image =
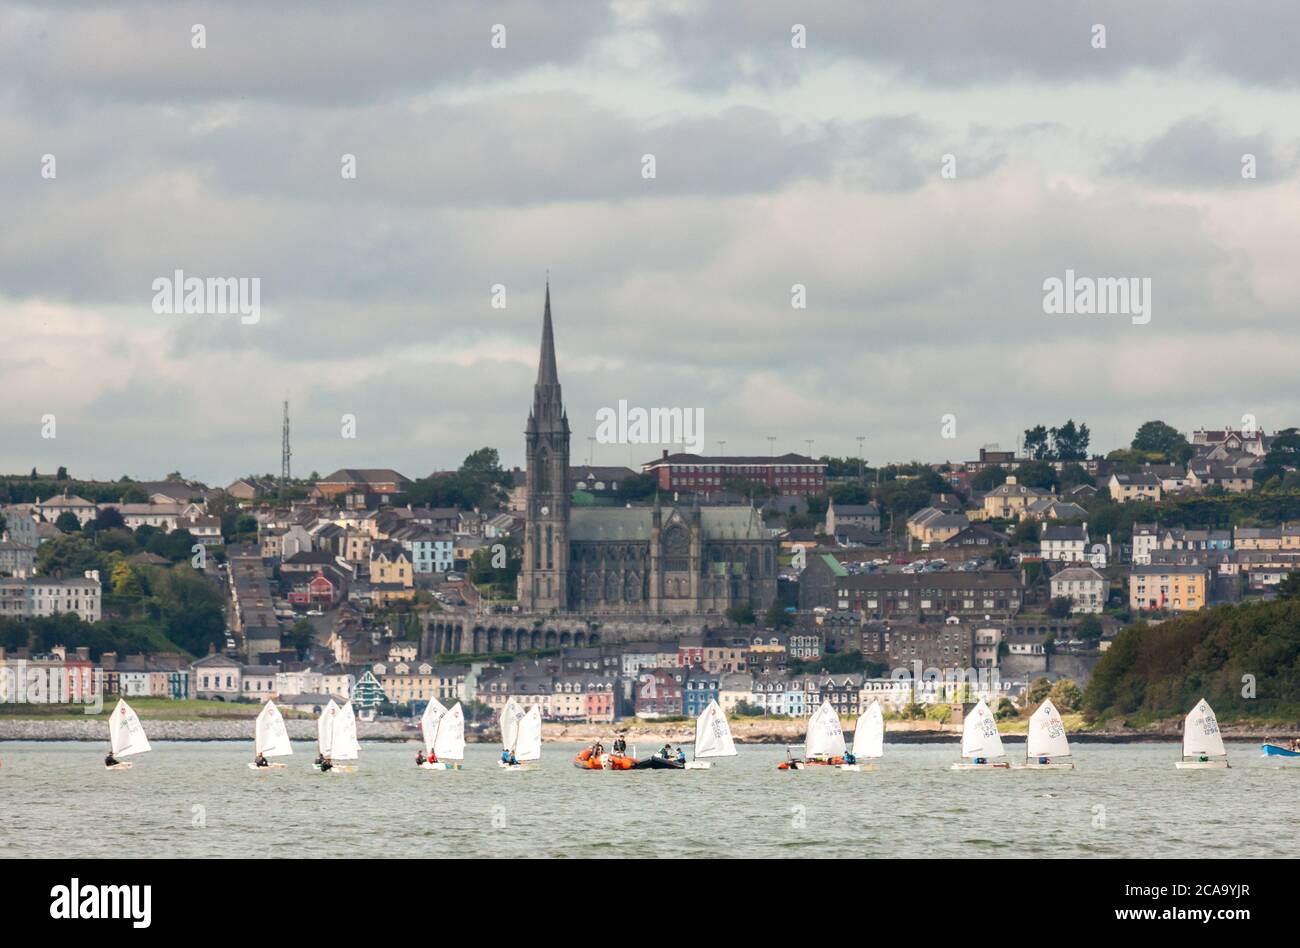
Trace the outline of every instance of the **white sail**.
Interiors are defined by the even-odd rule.
[[[136,712],[124,700],[120,698],[110,718],[110,738],[112,753],[115,759],[150,751],[150,746]]]
[[[266,757],[286,756],[292,754],[292,748],[283,718],[273,701],[268,700],[256,719],[255,730],[255,751]]]
[[[347,701],[342,707],[336,710],[333,722],[330,758],[334,761],[356,760],[359,756],[359,745],[356,718],[351,701]]]
[[[517,762],[534,761],[540,759],[542,738],[542,720],[539,706],[533,706],[518,722],[515,733],[515,744],[513,750]]]
[[[464,714],[461,705],[458,701],[439,721],[433,745],[433,751],[439,761],[448,760],[462,760],[464,756],[465,741],[464,736]]]
[[[994,717],[985,700],[981,699],[965,718],[961,750],[962,758],[985,758],[990,759],[1004,756],[1004,750]]]
[[[808,758],[842,756],[846,748],[842,729],[837,712],[828,701],[824,701],[815,713],[810,718],[807,730],[805,745],[805,752]]]
[[[447,709],[435,698],[430,698],[421,719],[421,730],[426,754],[431,753],[434,747],[434,743],[440,721],[447,713]]]
[[[1215,714],[1207,702],[1202,698],[1185,718],[1184,727],[1183,752],[1184,756],[1226,756],[1226,752]]]
[[[1031,717],[1029,722],[1026,752],[1028,758],[1043,757],[1051,758],[1069,756],[1071,752],[1063,722],[1059,713],[1050,700],[1044,700]]]
[[[500,717],[500,726],[503,750],[509,751],[515,749],[516,738],[519,725],[526,713],[523,707],[518,704],[514,699],[510,699],[503,710]]]
[[[737,752],[726,716],[714,698],[697,718],[695,736],[694,755],[695,759],[736,756]]]
[[[884,727],[883,715],[878,701],[873,700],[869,707],[859,715],[855,727],[853,749],[854,756],[859,759],[871,759],[883,757]]]
[[[321,755],[327,757],[331,756],[331,750],[333,739],[334,722],[338,711],[338,705],[331,698],[318,719],[318,748]]]

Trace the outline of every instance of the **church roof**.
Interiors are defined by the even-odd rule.
[[[590,507],[570,509],[569,538],[576,541],[621,540],[650,540],[654,512],[649,508],[608,508]],[[707,540],[760,540],[769,538],[754,510],[748,507],[734,506],[700,507],[702,533]],[[665,508],[662,522],[667,523],[671,518],[672,508]],[[682,518],[686,517],[688,510],[682,510]]]

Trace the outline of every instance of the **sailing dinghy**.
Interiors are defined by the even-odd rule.
[[[1202,698],[1184,720],[1183,753],[1182,759],[1176,763],[1176,768],[1187,770],[1225,769],[1229,767],[1226,752],[1215,714],[1207,702]]]
[[[985,700],[981,699],[965,718],[961,746],[962,761],[953,764],[951,769],[955,771],[986,771],[996,769],[1009,769],[1009,762],[1005,760],[1005,753],[994,717]]]
[[[421,720],[421,727],[426,749],[431,758],[418,765],[423,770],[461,770],[465,744],[464,735],[464,715],[462,707],[458,701],[449,711],[435,699],[431,697]]]
[[[330,718],[330,741],[328,750],[322,752],[331,765],[328,772],[353,772],[356,768],[351,764],[339,762],[356,761],[359,757],[359,741],[357,735],[356,716],[351,702],[347,701],[341,708],[336,706],[334,714]]]
[[[838,713],[829,701],[824,701],[817,711],[810,717],[806,733],[804,759],[790,759],[778,765],[779,770],[801,770],[811,766],[843,764],[846,747]]]
[[[541,751],[542,720],[539,706],[534,706],[526,712],[512,700],[507,705],[502,717],[503,754],[498,763],[499,768],[510,771],[534,770],[534,762],[539,760]]]
[[[1044,700],[1029,720],[1025,763],[1017,765],[1015,769],[1068,770],[1076,769],[1074,763],[1070,759],[1071,754],[1066,733],[1061,716],[1050,700]]]
[[[124,770],[133,768],[132,762],[120,760],[121,758],[150,751],[150,746],[136,712],[124,700],[120,698],[110,717],[110,733],[111,757],[117,762],[105,765],[107,770]]]
[[[693,758],[684,765],[686,770],[711,769],[711,758],[737,756],[737,750],[725,715],[715,699],[711,699],[709,704],[697,718]]]
[[[855,725],[852,757],[852,761],[846,754],[846,761],[839,766],[839,770],[855,772],[870,772],[875,770],[875,764],[870,762],[883,757],[884,727],[883,715],[878,701],[873,700],[867,709],[860,714]]]
[[[292,755],[292,748],[284,721],[279,710],[272,700],[268,700],[257,717],[255,724],[255,758],[259,756],[267,758]],[[274,762],[259,767],[255,760],[246,766],[255,771],[284,768],[287,764]]]
[[[331,698],[319,716],[317,724],[318,734],[318,761],[313,763],[313,769],[317,771],[323,770],[319,761],[330,759],[333,740],[333,732],[334,722],[338,712],[338,704]]]

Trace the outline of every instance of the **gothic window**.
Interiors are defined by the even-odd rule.
[[[674,525],[665,532],[662,543],[665,556],[665,570],[671,572],[682,572],[689,569],[689,553],[690,541],[684,528],[679,525]]]
[[[547,525],[546,530],[546,565],[548,569],[553,568],[553,528]]]

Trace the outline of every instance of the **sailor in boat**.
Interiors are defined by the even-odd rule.
[[[664,759],[671,759],[671,745],[666,743],[658,754]]]
[[[116,759],[111,752],[106,755],[104,763],[106,767],[111,767],[117,765],[118,761]]]
[[[416,759],[417,767],[425,763],[425,756],[423,750],[418,750]]]
[[[676,758],[678,763],[685,764],[686,762],[686,756],[684,753],[684,749],[679,745]]]
[[[615,738],[613,745],[613,752],[617,755],[624,755],[626,751],[626,741],[621,735]]]
[[[322,757],[320,763],[320,768],[322,772],[327,772],[332,769],[332,763],[330,758],[326,757]]]
[[[323,767],[325,762],[325,758],[323,754],[319,753],[314,763],[318,767]]]
[[[258,767],[269,767],[269,762],[263,754],[260,751],[255,758],[255,765]]]
[[[503,750],[501,757],[501,763],[510,766],[518,766],[518,762],[513,751],[509,750]]]

